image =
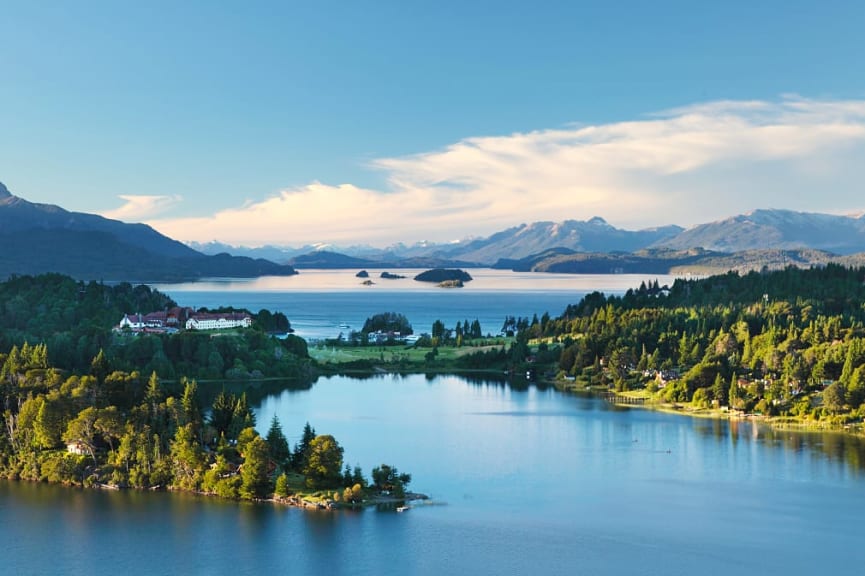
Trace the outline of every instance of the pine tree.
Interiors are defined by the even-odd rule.
[[[296,444],[292,458],[292,464],[295,470],[299,471],[306,467],[309,455],[310,446],[316,435],[314,428],[306,421],[300,442]]]
[[[271,422],[270,428],[266,436],[266,440],[270,451],[271,456],[280,466],[285,466],[290,459],[291,453],[288,442],[284,434],[278,417],[274,415]]]

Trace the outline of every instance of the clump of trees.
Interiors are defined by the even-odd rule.
[[[376,314],[366,319],[361,332],[365,335],[376,332],[389,333],[398,333],[404,336],[413,334],[413,330],[411,325],[406,316],[400,313],[392,312],[385,312]]]

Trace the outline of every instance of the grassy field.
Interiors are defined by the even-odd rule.
[[[309,353],[312,358],[321,363],[340,364],[360,360],[368,360],[374,363],[378,362],[386,364],[406,363],[421,364],[426,361],[426,355],[433,349],[429,348],[419,348],[412,346],[328,346],[321,345],[309,348]],[[460,347],[446,346],[438,347],[437,362],[446,362],[467,354],[498,348],[509,345],[503,338],[502,345],[473,346],[469,345]]]

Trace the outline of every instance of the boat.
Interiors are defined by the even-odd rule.
[[[396,509],[397,512],[402,512],[406,511],[410,509],[410,506],[406,505],[402,505],[404,506],[398,506]]]
[[[350,328],[350,326],[349,324],[345,322],[341,322],[338,327],[341,329],[346,329]]]

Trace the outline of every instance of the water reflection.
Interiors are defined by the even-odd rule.
[[[859,437],[838,432],[830,432],[778,429],[756,421],[705,419],[697,419],[693,428],[699,435],[714,438],[718,444],[730,444],[735,447],[741,442],[750,443],[758,443],[769,448],[782,450],[792,454],[814,458],[819,458],[827,462],[836,464],[855,476],[861,476],[865,467],[865,440]]]

